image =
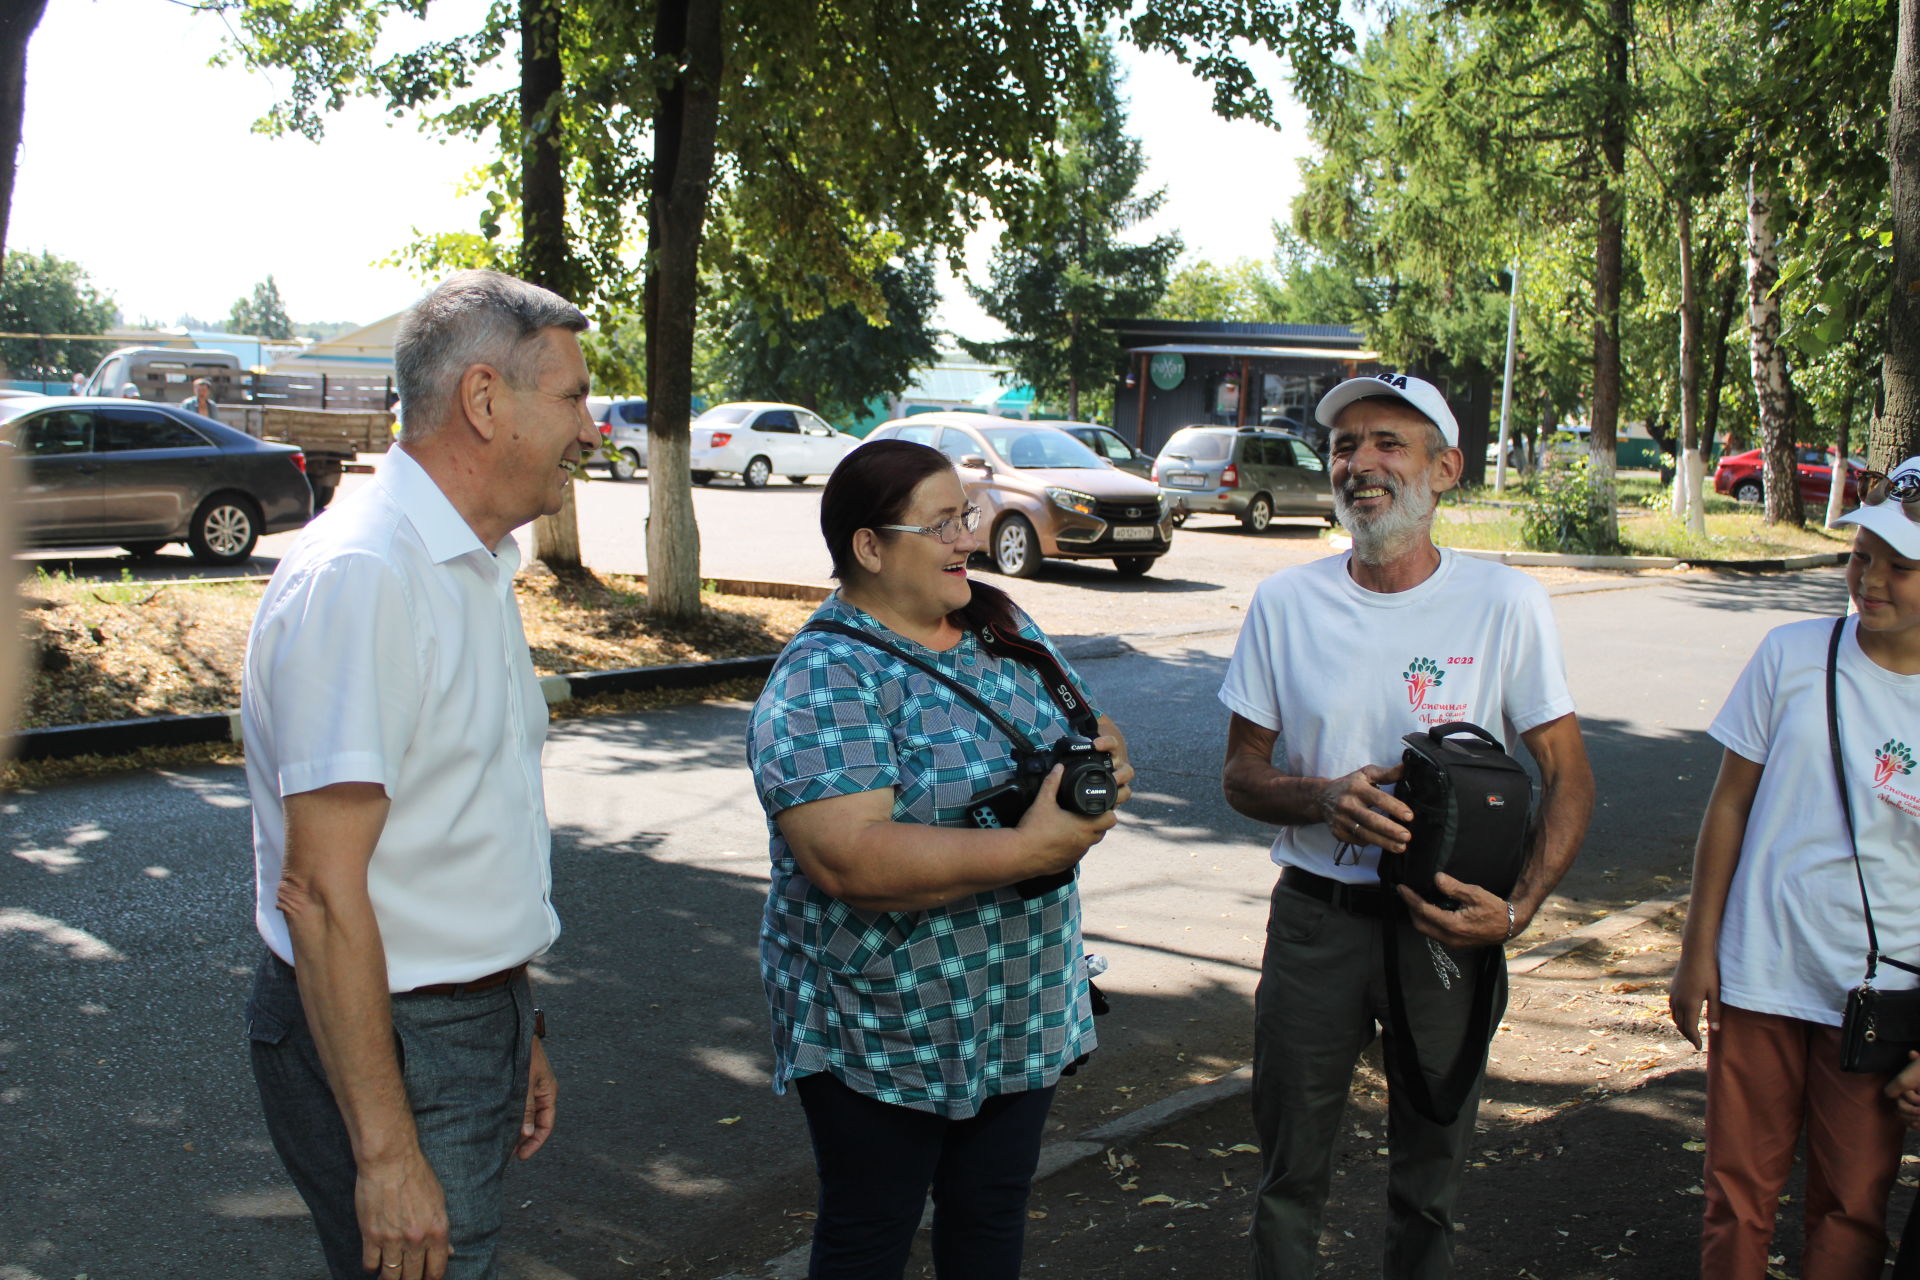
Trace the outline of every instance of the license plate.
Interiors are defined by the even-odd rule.
[[[1154,539],[1156,532],[1155,526],[1115,526],[1112,531],[1112,535],[1115,541],[1150,541]]]
[[[1167,483],[1174,486],[1198,488],[1205,487],[1205,476],[1199,473],[1183,472],[1178,472],[1169,474]]]

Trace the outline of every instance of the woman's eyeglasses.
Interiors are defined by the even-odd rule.
[[[1908,520],[1920,523],[1920,473],[1908,472],[1896,478],[1879,471],[1864,471],[1859,474],[1857,484],[1862,506],[1878,506],[1890,499],[1900,503]]]
[[[874,526],[881,530],[920,534],[933,537],[944,544],[951,545],[957,541],[962,531],[972,532],[978,528],[983,513],[977,505],[969,505],[960,513],[929,526],[911,526],[896,524]]]

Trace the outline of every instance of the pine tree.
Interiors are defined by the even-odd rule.
[[[1121,235],[1153,215],[1165,193],[1135,194],[1146,164],[1140,143],[1125,133],[1126,115],[1110,42],[1101,36],[1087,37],[1091,73],[1080,100],[1060,120],[1052,153],[1041,160],[1025,200],[1012,214],[990,264],[988,286],[968,285],[969,291],[988,314],[1005,325],[1013,337],[994,343],[961,342],[977,358],[1006,362],[1041,400],[1065,398],[1069,418],[1080,419],[1083,393],[1105,401],[1122,357],[1117,339],[1100,324],[1105,319],[1145,314],[1159,301],[1182,243],[1176,233],[1135,244]]]

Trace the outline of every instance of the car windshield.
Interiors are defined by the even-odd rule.
[[[694,425],[720,426],[739,423],[752,412],[751,407],[739,405],[722,405],[708,410],[694,420]]]
[[[1013,467],[1020,469],[1065,468],[1105,469],[1106,464],[1082,443],[1058,428],[989,427],[979,431],[991,447]]]
[[[1198,461],[1214,461],[1225,460],[1229,455],[1231,437],[1223,433],[1182,430],[1174,435],[1163,449],[1164,454],[1188,458]]]

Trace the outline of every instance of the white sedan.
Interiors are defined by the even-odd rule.
[[[783,475],[793,484],[803,484],[809,477],[830,474],[843,456],[861,443],[860,438],[838,431],[809,410],[793,405],[758,402],[736,402],[716,406],[701,414],[691,425],[690,475],[695,484],[706,484],[719,475],[739,475],[745,488],[763,488],[774,474]]]

